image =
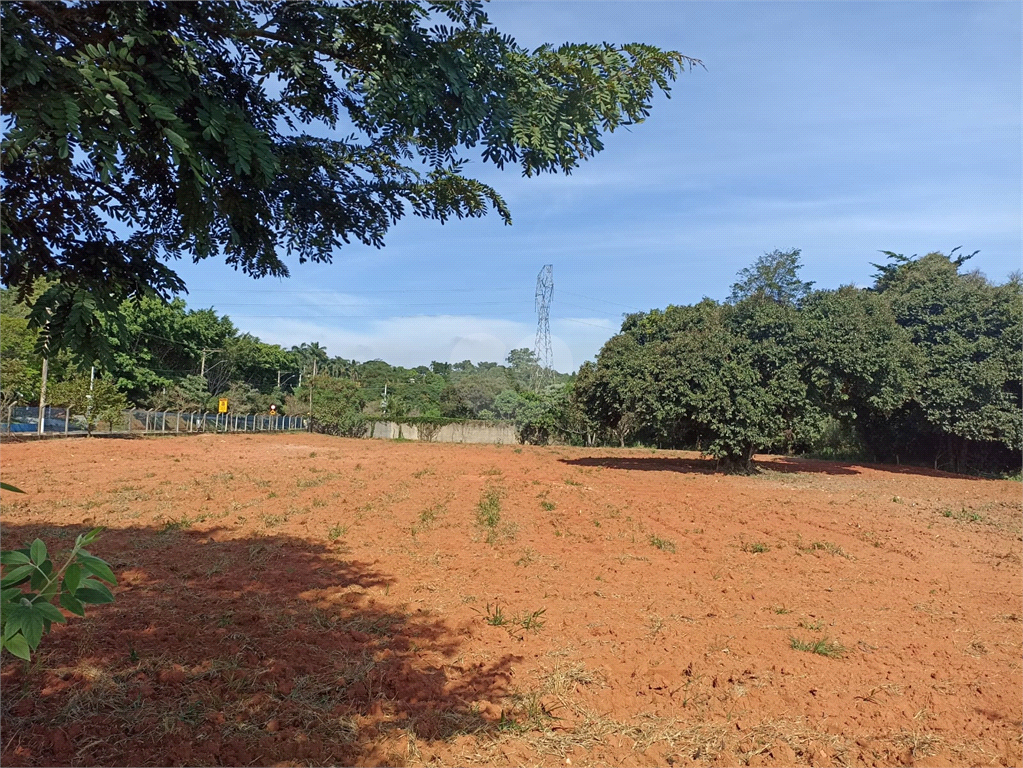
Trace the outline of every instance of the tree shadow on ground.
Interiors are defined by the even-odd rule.
[[[924,467],[871,464],[856,464],[792,457],[779,457],[773,456],[754,460],[754,466],[759,470],[783,473],[801,473],[854,476],[862,474],[864,469],[907,475],[917,475],[936,478],[981,479],[973,476],[959,475]],[[562,463],[575,466],[602,467],[625,470],[677,472],[695,474],[713,474],[721,472],[714,458],[690,458],[647,456],[605,456],[601,457],[584,457],[572,459],[558,459]]]
[[[507,692],[514,655],[486,664],[471,664],[459,658],[460,634],[440,617],[382,601],[393,579],[370,563],[347,559],[344,545],[322,545],[282,535],[234,537],[226,530],[194,531],[140,527],[105,531],[90,550],[109,561],[119,579],[115,604],[94,607],[44,638],[31,667],[5,654],[2,669],[3,765],[153,765],[388,764],[404,762],[406,745],[498,729],[492,715]],[[15,548],[40,536],[53,552],[68,547],[85,528],[3,524],[4,548]]]

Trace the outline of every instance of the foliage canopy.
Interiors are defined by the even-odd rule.
[[[287,276],[287,260],[329,262],[339,246],[355,241],[380,247],[390,226],[408,213],[439,220],[483,216],[492,208],[509,224],[510,212],[496,189],[463,175],[466,149],[499,166],[518,165],[524,175],[570,170],[603,148],[601,135],[644,120],[657,90],[667,92],[680,71],[698,61],[647,45],[571,44],[528,51],[492,26],[476,0],[445,0],[431,3],[396,0],[390,2],[2,3],[0,57],[5,135],[0,146],[5,201],[0,227],[3,251],[2,280],[23,298],[40,277],[51,282],[32,310],[43,344],[75,349],[88,362],[109,354],[101,318],[114,316],[123,299],[153,292],[166,299],[185,288],[166,260],[218,256],[252,276]]]

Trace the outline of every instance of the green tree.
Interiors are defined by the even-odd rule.
[[[287,260],[330,262],[337,248],[353,240],[380,247],[390,226],[407,213],[438,220],[485,215],[492,207],[510,224],[510,213],[496,190],[463,174],[468,149],[500,167],[515,163],[525,175],[570,170],[603,148],[601,135],[645,120],[654,99],[694,59],[641,44],[543,46],[531,52],[491,26],[479,2],[444,0],[429,5],[399,0],[386,3],[200,3],[8,2],[0,5],[0,54],[4,111],[9,123],[0,147],[4,194],[0,233],[4,255],[0,277],[24,296],[43,275],[53,283],[34,308],[33,323],[48,323],[60,346],[73,347],[88,362],[109,353],[102,328],[124,299],[154,293],[167,298],[185,287],[166,259],[223,255],[228,263],[256,277],[288,275]]]
[[[876,421],[887,421],[915,395],[920,359],[908,332],[898,324],[887,299],[875,291],[845,286],[838,289],[813,292],[802,305],[800,329],[802,356],[807,363],[811,391],[820,409],[836,421],[840,428],[830,428],[829,433],[840,438],[862,432],[863,425]],[[798,448],[816,450],[826,447],[804,443]],[[841,446],[825,446],[832,450]]]
[[[357,383],[349,380],[333,378],[327,375],[317,375],[304,383],[303,387],[296,390],[294,396],[288,399],[288,413],[293,415],[310,414],[310,387],[312,391],[312,401],[311,418],[313,430],[327,434],[356,437],[362,435],[365,429],[365,421],[361,414],[365,403],[363,390]]]
[[[47,399],[50,404],[67,408],[73,415],[86,417],[86,429],[90,434],[100,421],[112,421],[118,418],[121,412],[130,407],[125,395],[118,389],[114,383],[98,377],[91,381],[89,376],[79,375],[73,378],[53,384],[48,391]]]
[[[974,453],[1000,445],[1003,465],[1008,461],[1017,466],[1023,439],[1023,292],[1018,275],[1002,286],[993,285],[977,272],[962,273],[960,269],[972,255],[955,256],[955,249],[947,256],[937,251],[916,259],[885,251],[890,263],[879,265],[875,288],[889,303],[898,324],[907,331],[920,359],[914,399],[890,419],[876,419],[869,425],[868,438],[874,450],[886,459],[897,453],[958,471],[970,469]]]
[[[752,265],[739,272],[737,282],[732,285],[728,302],[735,303],[749,298],[762,297],[783,304],[798,304],[810,294],[813,283],[800,280],[799,276],[801,251],[796,248],[788,251],[775,250],[761,257]]]

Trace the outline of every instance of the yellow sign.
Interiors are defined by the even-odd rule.
[[[218,413],[228,413],[228,398],[219,398],[219,404]]]

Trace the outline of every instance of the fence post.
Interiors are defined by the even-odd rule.
[[[66,435],[68,434],[69,422],[70,409],[65,407],[65,417],[64,434]]]

